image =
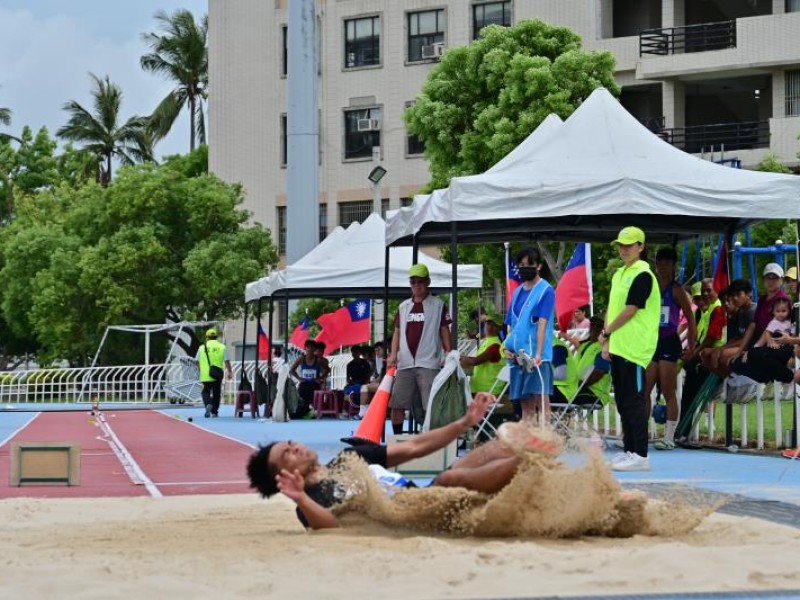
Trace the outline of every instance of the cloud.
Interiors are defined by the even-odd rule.
[[[36,130],[44,124],[52,134],[66,122],[66,114],[61,108],[66,101],[74,100],[87,107],[91,104],[89,71],[100,77],[107,75],[123,90],[122,118],[126,119],[134,114],[145,115],[150,113],[171,88],[171,83],[141,69],[138,58],[148,50],[140,38],[140,32],[132,32],[118,40],[100,35],[78,17],[59,15],[38,17],[25,9],[12,10],[0,7],[0,105],[12,109],[12,125],[8,130],[17,134],[25,124]],[[182,114],[171,134],[156,147],[158,156],[188,152],[188,115]]]

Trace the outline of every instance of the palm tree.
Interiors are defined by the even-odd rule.
[[[70,114],[68,122],[57,131],[57,136],[69,141],[82,144],[86,150],[93,152],[99,158],[98,180],[104,187],[111,181],[112,159],[116,158],[125,164],[152,160],[152,144],[146,135],[147,118],[138,116],[131,117],[123,124],[119,125],[122,90],[106,76],[103,80],[90,73],[96,87],[92,91],[94,113],[89,111],[74,100],[66,103],[62,108]]]
[[[161,139],[169,133],[182,109],[188,104],[190,119],[190,151],[195,149],[197,136],[201,145],[206,143],[204,110],[203,104],[207,96],[208,78],[208,16],[204,16],[198,25],[190,11],[181,8],[170,16],[163,11],[156,13],[154,18],[162,24],[162,34],[146,33],[141,36],[152,52],[141,57],[140,62],[143,69],[164,75],[178,85],[162,100],[150,117],[150,126],[156,138]]]

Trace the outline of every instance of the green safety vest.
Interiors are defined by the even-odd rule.
[[[721,302],[718,298],[714,303],[705,310],[701,311],[701,315],[697,325],[698,343],[702,343],[706,337],[709,329],[711,316],[715,308],[721,306]],[[722,333],[722,338],[713,343],[712,347],[720,347],[726,344],[726,331],[724,327]]]
[[[554,336],[553,348],[559,346],[565,348],[567,352],[566,369],[566,374],[564,379],[554,378],[553,385],[559,389],[567,400],[571,399],[576,392],[579,381],[579,371],[575,357],[565,341],[558,337]]]
[[[660,287],[648,264],[644,261],[640,260],[628,267],[624,266],[617,270],[612,279],[606,323],[610,325],[626,306],[628,293],[635,278],[642,273],[648,273],[652,280],[652,289],[644,308],[637,310],[629,321],[619,329],[612,332],[609,341],[609,352],[645,368],[652,360],[657,345],[659,328],[661,303],[660,296]]]
[[[470,380],[470,388],[473,394],[482,391],[487,392],[491,389],[504,365],[501,351],[501,359],[496,362],[487,361],[473,367],[473,371]],[[503,346],[501,340],[496,336],[492,336],[486,338],[480,345],[477,350],[477,357],[488,349],[493,345]]]
[[[216,340],[208,340],[205,344],[200,347],[198,354],[198,362],[200,373],[200,382],[210,382],[214,380],[209,373],[209,358],[212,364],[224,369],[224,361],[225,345]],[[208,356],[206,353],[206,347],[208,351]]]
[[[602,345],[598,342],[586,342],[579,347],[577,361],[577,370],[579,378],[585,371],[591,373],[588,368],[590,366],[594,367],[596,356],[602,352]],[[611,380],[610,376],[607,372],[602,378],[587,388],[601,401],[602,405],[606,405],[610,399],[610,394]]]

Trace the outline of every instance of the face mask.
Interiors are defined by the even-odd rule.
[[[538,268],[531,266],[519,266],[518,269],[521,279],[527,281],[535,279],[538,273]]]

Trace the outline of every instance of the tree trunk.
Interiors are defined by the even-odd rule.
[[[190,152],[195,149],[196,123],[196,97],[193,90],[190,89],[188,98],[189,102],[190,122]]]

